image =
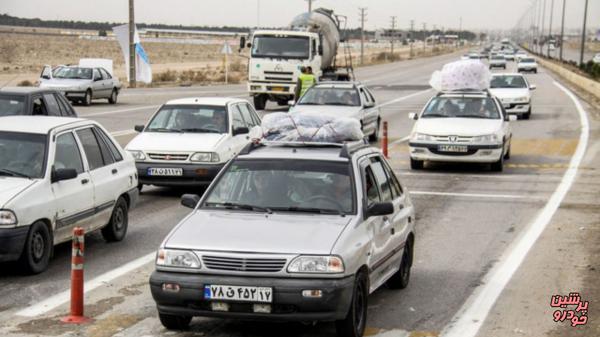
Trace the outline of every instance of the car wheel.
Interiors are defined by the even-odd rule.
[[[424,161],[414,160],[416,159],[411,158],[410,161],[410,165],[411,169],[416,170],[418,170],[423,169],[424,165]]]
[[[113,242],[122,241],[127,233],[128,223],[128,210],[127,203],[123,197],[119,197],[116,203],[114,208],[109,222],[101,231],[104,238],[107,242]]]
[[[403,289],[407,287],[409,283],[410,277],[410,272],[412,264],[413,256],[413,246],[412,239],[408,239],[406,243],[403,253],[399,269],[386,283],[387,286],[392,289]]]
[[[159,313],[159,317],[160,321],[165,328],[169,330],[184,330],[188,329],[190,323],[193,317],[183,316],[179,316]]]
[[[528,111],[523,115],[523,119],[528,120],[530,119],[531,113],[531,106]]]
[[[377,142],[379,138],[380,122],[380,120],[378,119],[375,130],[369,137],[369,141],[372,142]]]
[[[505,155],[504,154],[504,159],[506,160],[510,159],[511,155],[511,146],[509,145],[508,149]]]
[[[85,94],[83,101],[82,99],[82,104],[86,106],[90,106],[92,101],[92,94],[91,90],[88,89]]]
[[[350,308],[346,316],[343,320],[339,320],[335,322],[337,335],[340,337],[362,337],[366,327],[368,303],[368,289],[367,278],[364,273],[359,273],[356,278],[354,286],[353,296],[351,302]]]
[[[141,193],[144,185],[140,183],[137,187],[139,192]]]
[[[48,227],[43,222],[39,221],[31,225],[25,244],[25,246],[20,258],[20,264],[25,270],[27,272],[31,274],[37,274],[45,271],[48,267],[53,245]]]
[[[537,70],[534,70],[534,73],[537,74],[538,73]]]
[[[111,93],[111,95],[108,99],[108,102],[111,104],[117,104],[118,92],[116,88],[114,88]]]
[[[496,172],[501,172],[503,171],[503,167],[504,155],[501,155],[500,159],[497,161],[491,164],[491,171]]]

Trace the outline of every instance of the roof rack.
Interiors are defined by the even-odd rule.
[[[437,97],[448,94],[459,94],[466,95],[471,94],[484,93],[489,97],[491,97],[491,92],[487,89],[480,90],[476,89],[461,89],[459,90],[455,90],[441,91],[437,93]]]
[[[350,158],[352,154],[362,149],[370,147],[368,140],[366,138],[362,140],[340,143],[316,142],[294,142],[272,141],[253,142],[246,145],[239,153],[239,155],[246,155],[259,148],[266,146],[274,146],[297,147],[336,147],[341,148],[339,157],[344,158]]]
[[[370,146],[367,139],[366,138],[364,139],[359,141],[347,142],[343,144],[342,149],[340,152],[340,157],[343,158],[350,158],[352,154],[362,149],[368,148]]]

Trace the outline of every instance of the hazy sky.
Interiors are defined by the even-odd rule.
[[[409,28],[411,20],[415,20],[415,27],[421,29],[425,21],[428,28],[436,27],[458,28],[462,16],[464,29],[505,29],[514,27],[517,21],[530,5],[533,0],[315,0],[313,7],[322,7],[331,8],[349,18],[349,27],[357,27],[359,22],[358,7],[368,7],[368,21],[366,25],[368,29],[388,27],[391,21],[390,16],[397,16],[397,27],[404,29]],[[307,0],[136,0],[136,22],[191,25],[230,26],[256,26],[259,16],[261,26],[285,26],[294,16],[307,8]],[[44,19],[59,19],[93,21],[110,21],[123,22],[127,20],[128,0],[0,0],[0,12],[22,17],[38,17]],[[580,27],[584,0],[569,1],[567,25]],[[600,0],[590,0],[589,25],[593,27],[600,27]],[[562,0],[555,0],[555,10],[554,27],[558,27],[558,12],[562,5]],[[548,9],[552,0],[546,0]]]

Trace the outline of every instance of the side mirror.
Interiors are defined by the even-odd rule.
[[[134,128],[135,131],[138,132],[143,132],[143,131],[145,127],[144,125],[135,125]]]
[[[78,175],[77,171],[74,169],[53,169],[51,175],[51,183],[55,183],[61,181],[73,179],[77,177]]]
[[[413,112],[412,112],[408,114],[408,118],[412,120],[418,120],[418,114]]]
[[[248,127],[236,127],[238,128],[233,128],[232,133],[233,137],[234,136],[242,134],[248,134],[249,132],[249,131]]]
[[[537,86],[533,84],[531,85],[530,85],[529,89],[532,90],[536,90],[537,88]]]
[[[515,115],[509,115],[508,117],[508,121],[517,121],[518,119],[519,118]]]
[[[195,209],[200,200],[200,196],[199,196],[195,194],[184,194],[181,198],[181,205],[188,208]]]
[[[44,79],[49,80],[50,78],[50,76],[48,75],[42,75],[41,78]]]
[[[244,49],[246,45],[246,38],[245,36],[241,36],[240,39],[239,47],[240,49]]]
[[[380,216],[386,215],[393,214],[394,210],[394,206],[393,206],[392,202],[378,202],[369,206],[366,213],[367,217]]]

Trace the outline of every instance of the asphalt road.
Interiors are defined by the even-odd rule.
[[[531,120],[512,122],[514,138],[511,158],[502,173],[491,173],[486,166],[434,165],[423,171],[411,171],[408,167],[408,153],[405,143],[394,143],[391,150],[391,161],[399,177],[412,193],[417,215],[417,231],[415,261],[410,285],[402,291],[381,288],[369,297],[369,332],[393,329],[438,332],[445,326],[501,255],[543,206],[559,182],[577,143],[579,123],[573,104],[555,85],[543,68],[538,74],[526,75],[537,86]],[[128,236],[124,242],[112,244],[105,243],[99,234],[90,234],[86,240],[86,278],[90,279],[154,251],[168,232],[188,211],[179,204],[179,195],[196,191],[149,187],[144,189],[138,207],[131,212]],[[458,60],[459,54],[362,68],[356,71],[357,78],[370,86],[382,108],[383,117],[389,124],[391,142],[409,135],[413,122],[407,118],[407,112],[418,112],[434,92],[427,86],[431,73],[450,61]],[[244,85],[125,90],[119,98],[119,104],[94,103],[91,107],[76,107],[81,117],[87,117],[98,121],[114,134],[122,145],[134,136],[132,126],[144,123],[159,105],[170,99],[194,96],[230,96],[247,97]],[[0,264],[0,325],[11,320],[15,313],[69,287],[70,245],[58,246],[48,271],[38,276],[22,276],[13,264]],[[272,335],[307,336],[326,336],[333,332],[332,324],[320,324],[316,326],[292,325],[248,325],[232,321],[201,320],[193,322],[192,331],[208,333],[212,336],[260,336],[271,330]],[[149,328],[151,334],[165,333],[155,318]],[[281,109],[275,105],[269,105],[264,113]],[[153,301],[149,298],[144,307],[151,307]]]

